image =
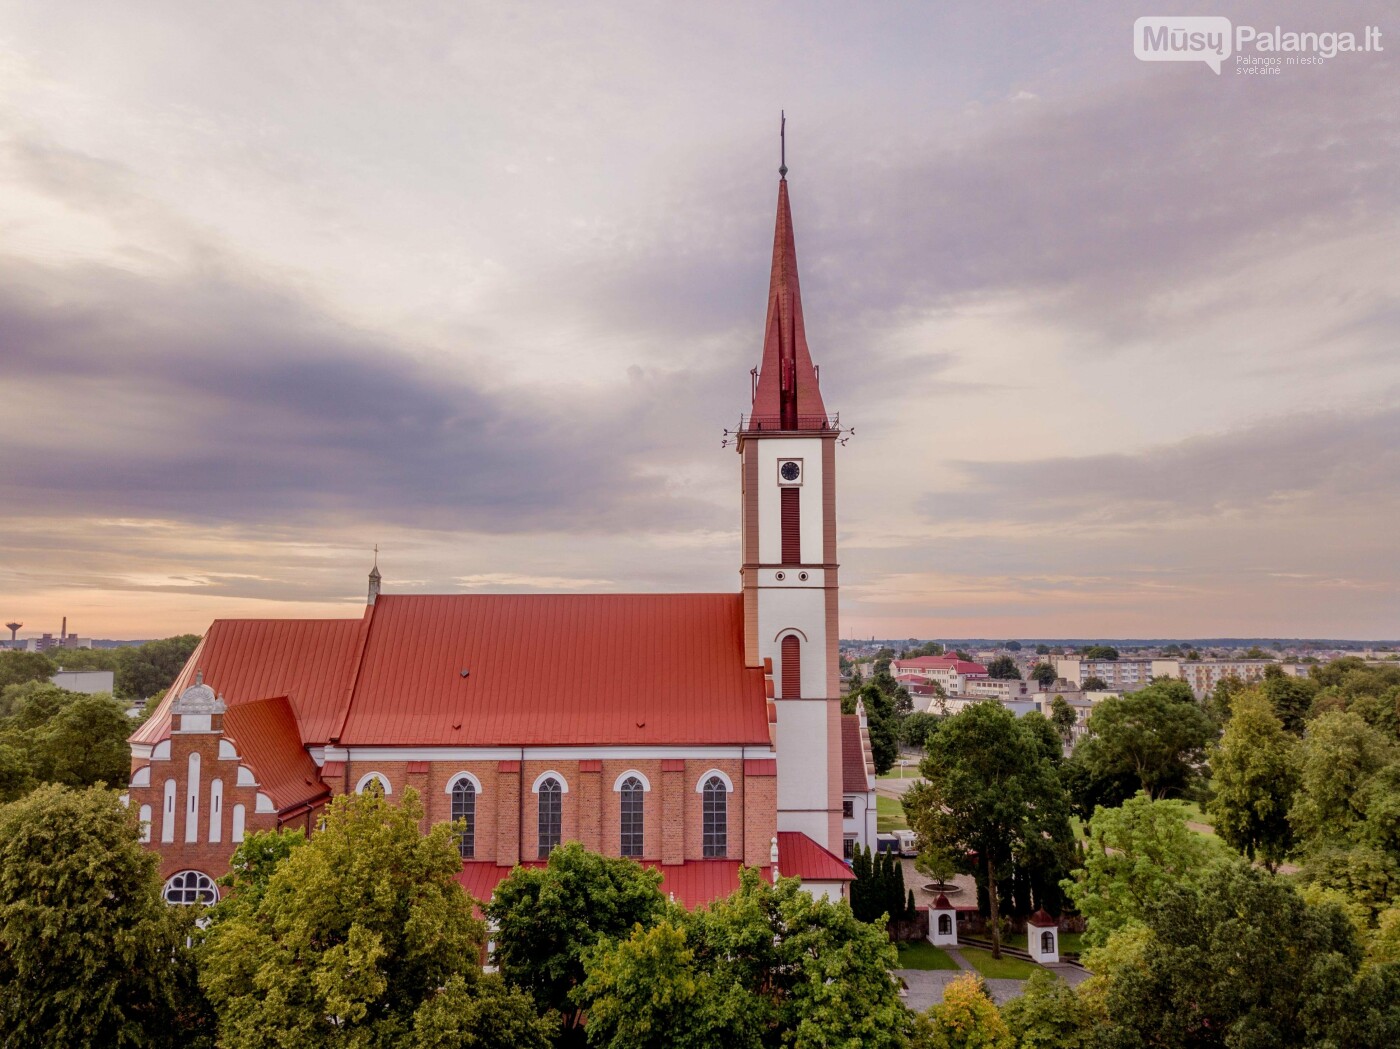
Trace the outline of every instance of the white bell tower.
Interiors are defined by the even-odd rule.
[[[840,430],[826,412],[805,336],[785,166],[780,181],[769,301],[762,364],[754,384],[753,407],[737,434],[742,480],[742,580],[745,612],[746,654],[752,666],[771,660],[775,690],[777,769],[777,824],[780,831],[800,831],[840,856],[842,839],[842,818],[835,497],[835,449]]]

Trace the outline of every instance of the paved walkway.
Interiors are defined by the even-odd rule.
[[[977,972],[957,947],[943,947],[944,952],[959,965],[959,970],[928,970],[896,969],[895,974],[906,982],[907,990],[904,1002],[911,1009],[919,1013],[942,1002],[944,989],[947,984],[960,977],[965,972]],[[1024,994],[1026,981],[1010,979],[983,979],[989,993],[998,1006]],[[1045,966],[1072,987],[1088,978],[1089,974],[1079,967],[1065,964]]]

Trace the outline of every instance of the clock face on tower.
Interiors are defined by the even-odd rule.
[[[801,476],[801,464],[797,461],[788,460],[781,463],[779,470],[781,478],[787,482],[795,482],[799,480]]]

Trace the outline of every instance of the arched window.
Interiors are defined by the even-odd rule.
[[[464,775],[459,777],[453,782],[451,790],[451,817],[454,822],[460,821],[464,823],[464,828],[458,832],[458,847],[460,857],[464,859],[472,858],[474,854],[475,815],[477,791],[473,781]]]
[[[727,856],[727,804],[728,790],[724,781],[717,775],[711,775],[703,785],[702,853],[705,858],[722,858]]]
[[[1053,932],[1047,931],[1042,933],[1041,940],[1041,952],[1045,954],[1050,954],[1055,953],[1055,938]]]
[[[941,914],[938,919],[938,934],[943,935],[951,934],[952,929],[952,924],[951,917],[946,914]]]
[[[644,839],[643,832],[644,787],[640,779],[635,776],[629,776],[619,787],[620,805],[620,854],[625,857],[642,857]]]
[[[559,780],[549,777],[537,786],[538,802],[538,851],[540,856],[544,857],[561,843],[562,829],[562,788]]]
[[[199,904],[208,906],[217,902],[219,897],[217,888],[213,880],[207,875],[199,871],[187,870],[175,874],[164,884],[163,895],[165,902],[176,905],[188,905]]]
[[[798,698],[801,694],[801,642],[797,636],[790,634],[782,638],[781,647],[781,698]]]
[[[372,791],[382,796],[386,796],[392,793],[392,789],[387,778],[377,772],[370,772],[361,777],[356,787],[356,793],[362,794]]]

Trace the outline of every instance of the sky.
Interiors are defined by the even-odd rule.
[[[1400,628],[1400,21],[1392,4],[1047,4],[775,3],[153,2],[0,3],[0,616],[43,631],[128,639],[201,631],[216,617],[359,616],[376,543],[386,593],[737,590],[739,458],[720,442],[745,409],[761,346],[776,196],[779,110],[787,110],[789,175],[808,335],[827,403],[854,432],[837,459],[842,637],[1398,637]],[[1165,9],[1290,30],[1381,31],[1384,50],[1261,75],[1134,58],[1133,20]]]

